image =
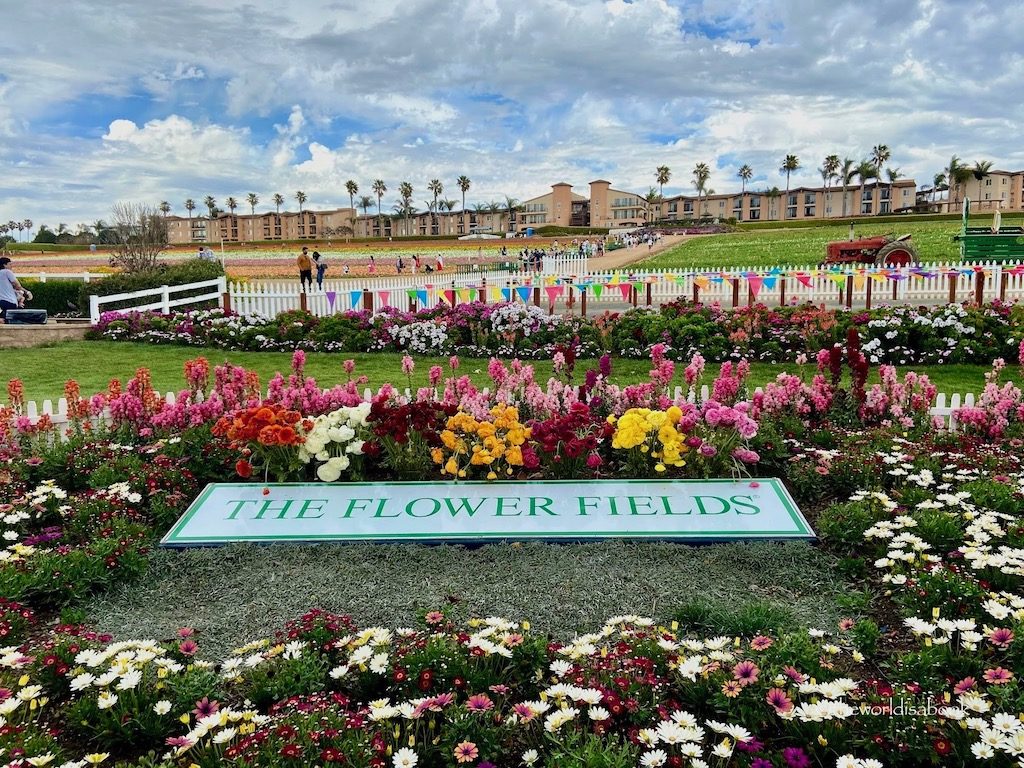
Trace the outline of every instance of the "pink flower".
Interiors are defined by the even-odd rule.
[[[752,649],[759,651],[765,650],[773,645],[773,640],[767,636],[759,635],[753,638],[750,644]]]
[[[437,386],[443,378],[443,369],[438,364],[430,367],[428,375],[431,386]]]
[[[766,695],[766,701],[774,708],[777,713],[786,713],[793,709],[793,703],[784,690],[779,688],[771,688]]]
[[[412,357],[407,354],[402,357],[401,366],[402,371],[406,376],[411,376],[415,368],[415,363]]]
[[[491,699],[485,694],[476,694],[468,698],[466,705],[467,710],[471,712],[480,712],[492,710],[494,705]]]
[[[352,359],[348,359],[343,362],[343,367],[346,374],[350,375],[354,372],[356,365],[355,361]]]
[[[1001,648],[1006,648],[1014,641],[1014,634],[1012,630],[1008,628],[994,628],[988,634],[988,640],[995,646]]]
[[[977,685],[975,678],[968,676],[958,682],[954,687],[954,694],[961,695],[975,689]]]
[[[190,639],[186,639],[181,642],[178,647],[179,652],[186,656],[193,656],[198,652],[199,648],[197,643]]]
[[[458,356],[451,356],[449,359],[449,366],[453,372],[458,369],[459,365],[460,365],[460,361]]]
[[[986,670],[983,676],[986,681],[992,685],[1000,685],[1009,683],[1015,678],[1011,671],[1001,667],[996,667],[991,669]]]
[[[757,682],[760,670],[754,662],[748,660],[744,660],[735,665],[732,670],[734,678],[742,685],[746,686]]]

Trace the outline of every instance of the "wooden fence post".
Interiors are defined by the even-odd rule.
[[[223,312],[226,314],[231,314],[231,303],[230,294],[228,291],[224,291],[221,296]]]
[[[368,311],[372,313],[374,308],[373,299],[373,293],[369,289],[363,288],[363,308]]]
[[[699,286],[694,282],[692,289],[693,303],[696,305],[700,303],[699,290]]]
[[[999,292],[999,300],[1001,303],[1005,303],[1008,284],[1008,275],[1000,269]]]
[[[636,287],[631,285],[631,294],[632,306],[636,309],[638,302],[638,291]]]
[[[646,282],[646,306],[651,308],[652,304],[652,286],[651,282]]]
[[[974,300],[976,305],[980,307],[984,301],[984,293],[985,273],[983,269],[976,270],[975,283],[975,293]]]
[[[585,287],[581,292],[581,317],[585,318],[587,315],[587,292]]]
[[[734,309],[738,307],[739,301],[739,278],[732,278],[732,306]]]
[[[872,283],[874,282],[872,277],[869,275],[865,287],[866,292],[865,299],[865,306],[867,310],[870,310],[872,306]]]
[[[948,283],[948,304],[956,304],[956,282],[958,278],[957,274],[951,273],[947,275]]]
[[[541,290],[539,286],[534,286],[533,293],[533,302],[535,307],[540,307],[540,292]]]
[[[785,277],[779,277],[780,291],[780,306],[782,307],[786,306],[786,281]]]
[[[306,312],[308,311],[307,300],[307,294],[304,287],[300,288],[299,301],[299,307],[301,311]]]
[[[482,277],[482,284],[479,290],[479,299],[481,303],[486,304],[487,302],[487,281],[486,277]]]
[[[854,280],[853,275],[848,275],[846,282],[846,298],[845,305],[847,309],[852,309],[852,300],[853,286]]]

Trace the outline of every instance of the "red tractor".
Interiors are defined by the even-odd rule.
[[[902,267],[918,262],[918,255],[910,240],[912,235],[908,234],[898,237],[886,235],[830,242],[826,247],[826,258],[822,265],[857,264],[878,265],[894,267]]]

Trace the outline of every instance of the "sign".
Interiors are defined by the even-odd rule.
[[[232,542],[414,541],[577,540],[619,538],[686,541],[756,538],[811,538],[815,535],[778,479],[714,480],[639,480],[460,482],[231,484],[209,484],[160,543],[169,547],[216,545]]]

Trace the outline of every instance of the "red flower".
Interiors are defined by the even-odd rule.
[[[235,465],[235,470],[238,475],[243,478],[247,478],[251,477],[253,469],[251,464],[246,459],[239,459]]]
[[[933,745],[935,750],[938,755],[943,756],[948,755],[952,750],[952,746],[951,742],[943,738],[939,738],[934,741]]]
[[[288,744],[281,748],[279,753],[282,757],[293,758],[299,758],[302,754],[302,748],[299,744],[291,743],[293,744]]]

